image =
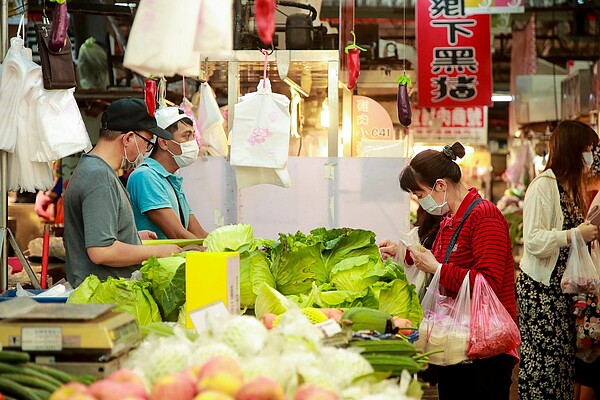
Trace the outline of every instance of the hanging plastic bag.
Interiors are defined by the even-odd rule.
[[[482,274],[476,274],[471,303],[471,314],[470,335],[468,351],[469,358],[486,358],[509,352],[514,349],[521,343],[519,330],[516,324],[506,309],[499,300],[485,278]]]
[[[418,231],[419,227],[414,227],[408,232],[401,232],[398,244],[396,256],[396,261],[404,264],[404,271],[409,283],[415,285],[417,294],[418,294],[420,299],[423,299],[428,278],[428,274],[420,270],[413,265],[408,263],[406,259],[406,248],[417,248],[421,246]]]
[[[423,299],[422,304],[424,316],[419,327],[419,338],[415,345],[423,352],[442,351],[429,356],[429,363],[436,365],[455,365],[468,359],[467,350],[469,342],[471,301],[470,296],[470,286],[469,273],[466,274],[456,298],[445,295],[445,289],[439,284],[441,267],[434,275]]]
[[[92,146],[77,103],[74,97],[74,89],[57,90],[48,90],[38,87],[34,91],[29,107],[29,114],[35,117],[29,119],[28,129],[30,133],[27,137],[30,161],[48,162],[81,152],[91,150]]]
[[[227,136],[223,127],[224,118],[220,110],[213,91],[208,83],[204,82],[200,85],[199,96],[199,102],[197,112],[198,129],[202,138],[202,144],[201,151],[209,155],[220,156],[227,156],[228,152]]]
[[[19,120],[19,108],[22,99],[27,91],[26,84],[31,88],[31,83],[37,75],[41,76],[41,67],[32,61],[32,56],[31,49],[26,48],[24,42],[24,22],[22,17],[18,29],[16,37],[11,38],[10,42],[10,46],[1,66],[0,81],[0,120],[0,149],[9,152],[14,152],[17,141],[17,132]]]
[[[233,125],[230,164],[236,166],[275,168],[286,168],[288,159],[290,127],[289,99],[284,95],[272,93],[270,81],[262,79],[257,88],[257,92],[250,93],[242,97],[235,107],[234,121]]]
[[[192,70],[191,76],[197,74],[199,70],[199,54],[194,50],[200,7],[204,1],[192,0],[141,0],[138,5],[134,21],[132,25],[124,58],[124,65],[128,68],[145,76],[172,76],[178,73],[182,75],[190,75],[188,70]],[[210,36],[206,36],[204,40],[208,41]]]
[[[194,50],[198,56],[198,63],[201,57],[227,58],[231,56],[233,49],[233,0],[200,0],[201,6],[198,18],[196,37]],[[194,74],[198,74],[199,66],[195,69]]]
[[[600,278],[584,240],[579,229],[571,229],[571,246],[566,268],[561,281],[561,286],[564,293],[580,294],[594,294],[600,292]]]

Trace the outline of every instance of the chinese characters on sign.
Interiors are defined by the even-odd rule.
[[[365,139],[368,140],[394,140],[394,130],[392,121],[387,111],[377,102],[370,98],[362,96],[353,96],[353,129],[354,137],[359,140]]]
[[[411,132],[414,136],[415,142],[437,143],[446,144],[458,141],[472,145],[487,145],[487,107],[483,106],[472,106],[474,107],[434,108],[430,108],[412,107],[412,119]]]
[[[524,0],[465,0],[465,11],[467,15],[478,14],[503,14],[524,13]]]
[[[417,39],[418,73],[417,79],[420,107],[458,107],[491,105],[492,86],[490,28],[490,15],[474,15],[468,16],[465,12],[465,0],[418,0],[417,5]]]

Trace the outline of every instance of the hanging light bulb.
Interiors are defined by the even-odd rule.
[[[328,99],[326,98],[325,98],[322,103],[322,108],[320,118],[320,123],[322,127],[327,128],[329,127],[330,112],[329,111]]]

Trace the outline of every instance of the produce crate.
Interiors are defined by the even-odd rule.
[[[68,300],[68,296],[62,296],[60,297],[32,297],[32,299],[40,303],[64,303]],[[12,288],[11,290],[7,290],[0,294],[0,301],[5,301],[10,300],[16,298],[16,290]],[[44,292],[44,290],[38,290],[32,289],[26,291],[32,294],[36,295],[40,294]]]

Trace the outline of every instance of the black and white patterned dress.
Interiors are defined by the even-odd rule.
[[[521,352],[521,360],[519,368],[518,396],[519,400],[574,400],[575,348],[575,332],[572,295],[562,293],[560,282],[565,270],[570,247],[561,247],[556,266],[552,273],[549,287],[535,281],[524,273],[520,273],[516,281],[518,317],[522,339]],[[564,217],[563,230],[576,227],[585,221],[579,207],[572,202],[562,186],[558,184],[561,207]]]

